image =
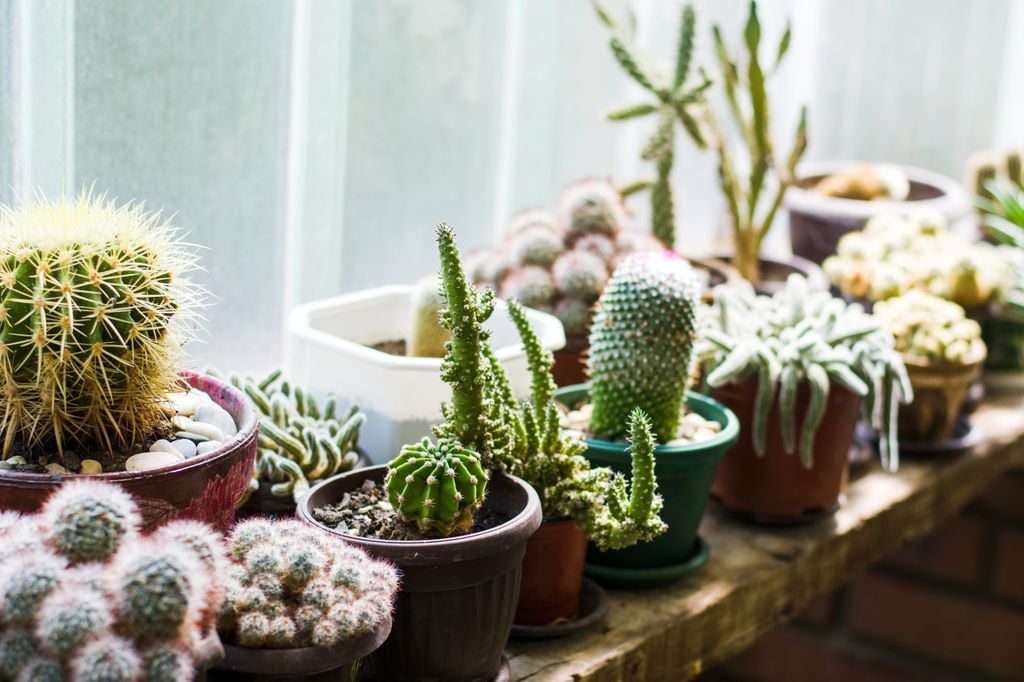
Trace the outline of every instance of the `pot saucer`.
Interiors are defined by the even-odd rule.
[[[585,628],[602,619],[607,613],[609,609],[609,602],[607,594],[597,583],[585,577],[581,585],[579,614],[573,620],[546,625],[519,625],[513,624],[510,636],[527,639],[542,639],[562,637]]]
[[[698,569],[706,564],[710,555],[710,546],[698,535],[693,553],[683,562],[667,566],[636,568],[613,567],[587,563],[584,569],[585,574],[603,586],[615,589],[644,589],[662,586]]]
[[[958,453],[970,449],[982,440],[981,430],[971,424],[970,420],[962,417],[957,423],[951,438],[947,440],[938,442],[914,441],[899,440],[900,453],[911,455],[937,455]]]

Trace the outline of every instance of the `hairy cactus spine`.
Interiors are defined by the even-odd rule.
[[[593,404],[591,431],[595,437],[612,440],[625,433],[631,411],[638,406],[652,419],[654,433],[662,443],[676,438],[685,391],[689,380],[699,305],[698,281],[689,265],[681,259],[664,254],[644,253],[628,257],[616,270],[599,301],[590,336],[589,371]]]

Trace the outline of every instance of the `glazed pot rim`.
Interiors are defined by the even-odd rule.
[[[681,445],[672,445],[656,444],[654,452],[655,456],[672,456],[692,454],[702,454],[706,451],[729,446],[737,440],[740,430],[739,419],[731,409],[709,396],[688,389],[684,394],[688,409],[693,402],[705,408],[718,411],[725,416],[726,422],[715,437],[700,442]],[[622,443],[584,437],[584,441],[588,447],[599,450],[620,452],[624,454],[629,447],[628,443]],[[589,396],[591,383],[578,384],[561,387],[556,391],[556,396],[573,391],[583,391]]]
[[[0,470],[0,481],[9,486],[33,486],[50,483],[59,483],[65,480],[97,480],[109,482],[137,481],[142,479],[208,468],[226,457],[230,456],[246,443],[256,438],[259,425],[259,415],[256,408],[244,393],[229,383],[213,377],[189,370],[182,369],[179,374],[188,381],[190,386],[196,388],[193,381],[203,381],[214,385],[218,390],[228,394],[232,394],[242,407],[241,421],[238,425],[238,432],[215,450],[201,457],[196,457],[167,465],[135,472],[122,471],[106,472],[95,474],[59,474],[24,472],[9,470]],[[222,407],[221,403],[214,399],[215,403]]]
[[[503,538],[507,547],[524,541],[541,525],[542,515],[539,497],[533,487],[520,478],[499,472],[492,477],[503,476],[526,493],[526,502],[518,513],[504,522],[487,530],[450,537],[415,540],[392,540],[352,535],[326,526],[314,518],[310,503],[320,489],[335,486],[337,482],[353,476],[362,476],[382,482],[388,465],[382,464],[339,474],[323,481],[312,487],[297,504],[297,514],[304,522],[356,544],[380,550],[395,552],[414,552],[427,556],[440,549],[453,552],[461,552],[464,558],[487,555],[501,550],[478,552],[469,551],[470,547],[480,548],[488,545],[492,539]]]

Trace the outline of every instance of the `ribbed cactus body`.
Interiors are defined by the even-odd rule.
[[[152,430],[162,417],[157,402],[180,381],[175,368],[186,333],[177,321],[197,303],[198,290],[181,276],[194,268],[194,257],[169,225],[135,205],[120,206],[85,193],[76,198],[49,202],[41,199],[18,210],[4,209],[0,216],[0,243],[5,257],[0,261],[0,378],[6,395],[0,407],[5,454],[18,439],[31,447],[51,435],[61,449],[69,441],[84,441],[123,449]]]
[[[599,301],[590,336],[589,370],[593,408],[590,431],[595,437],[612,440],[626,433],[631,411],[638,406],[651,417],[655,436],[663,443],[676,437],[691,365],[699,302],[699,284],[690,266],[682,259],[664,254],[643,253],[629,257],[619,265]]]
[[[401,454],[390,463],[385,482],[391,504],[406,520],[415,523],[424,532],[437,532],[447,535],[458,530],[467,530],[472,526],[473,516],[483,501],[487,476],[480,464],[479,455],[447,440],[441,440],[435,444],[425,438],[420,444],[403,446]]]
[[[139,550],[137,555],[126,561],[118,586],[121,599],[119,610],[126,630],[137,641],[165,641],[178,635],[189,618],[191,608],[195,608],[195,581],[201,580],[202,568],[194,559],[186,554],[172,549],[162,550],[154,545]]]

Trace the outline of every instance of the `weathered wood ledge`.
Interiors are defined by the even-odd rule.
[[[611,612],[602,624],[564,639],[541,641],[512,640],[507,648],[515,681],[637,682],[644,680],[679,682],[691,678],[734,655],[763,634],[795,616],[817,596],[829,592],[910,540],[926,535],[990,485],[1004,471],[1024,464],[1024,396],[1000,396],[986,401],[971,419],[982,440],[968,453],[929,458],[905,456],[899,474],[889,475],[871,465],[854,478],[847,491],[847,502],[833,518],[800,528],[775,528],[747,525],[710,510],[699,532],[712,545],[712,558],[704,568],[668,587],[642,592],[611,591]]]

